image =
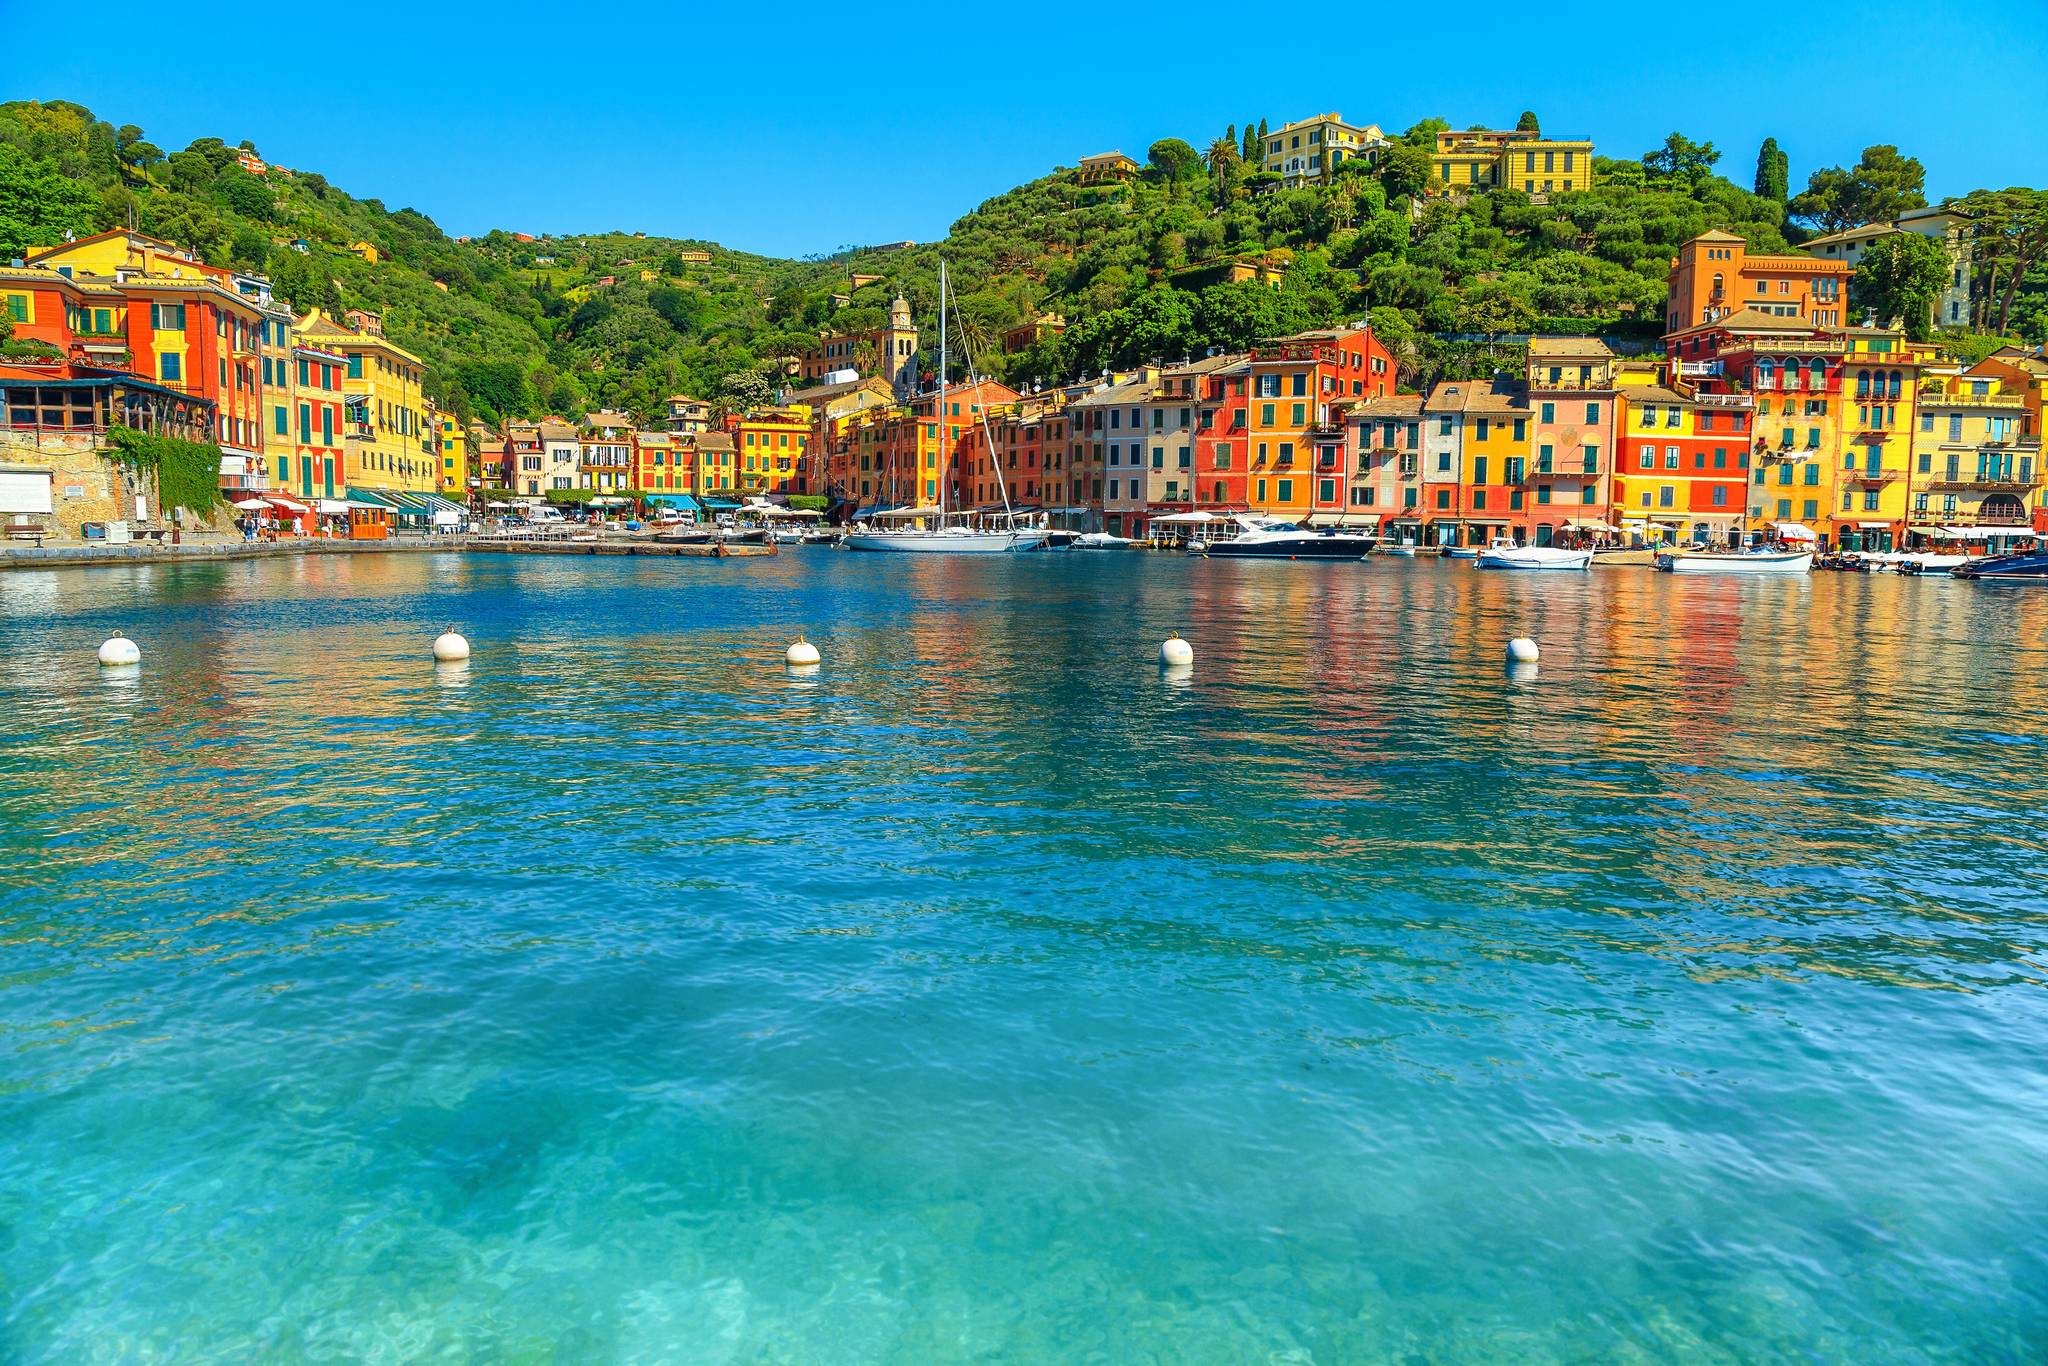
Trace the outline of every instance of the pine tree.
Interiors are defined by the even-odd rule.
[[[1763,141],[1758,154],[1753,191],[1759,196],[1780,204],[1786,203],[1789,192],[1789,158],[1779,147],[1774,137],[1768,137]]]
[[[1517,130],[1540,134],[1540,128],[1537,115],[1532,111],[1524,111],[1520,116],[1516,126]]]

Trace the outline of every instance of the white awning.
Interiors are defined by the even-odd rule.
[[[1152,524],[1199,524],[1216,520],[1216,514],[1203,510],[1192,511],[1162,515],[1151,518]]]
[[[1893,524],[1883,521],[1860,521],[1854,524],[1859,528],[1867,530],[1876,529],[1887,529]]]
[[[1623,528],[1600,521],[1588,519],[1572,518],[1564,522],[1567,529],[1614,532],[1619,533]]]
[[[245,511],[262,510],[267,511],[271,508],[267,501],[259,497],[251,497],[232,502],[231,506],[238,510]]]
[[[279,494],[272,493],[264,495],[266,500],[271,504],[289,511],[302,512],[309,510],[307,504]]]
[[[1813,541],[1818,538],[1811,529],[1800,523],[1790,522],[1778,522],[1773,524],[1773,530],[1780,539],[1788,541]]]

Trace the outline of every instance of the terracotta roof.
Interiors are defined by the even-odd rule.
[[[1619,392],[1633,402],[1691,402],[1690,397],[1661,384],[1619,386]]]
[[[701,451],[722,451],[729,452],[735,449],[731,436],[722,432],[705,432],[694,435],[694,446]]]
[[[1239,353],[1212,356],[1164,369],[1161,378],[1199,376],[1217,373],[1247,363],[1249,359],[1248,355]]]
[[[1813,334],[1820,331],[1811,320],[1803,317],[1786,317],[1767,313],[1753,307],[1746,306],[1723,317],[1684,328],[1671,335],[1681,336],[1716,330],[1735,332],[1752,331],[1789,331]]]
[[[1136,379],[1109,386],[1074,401],[1074,407],[1107,407],[1129,404],[1141,403],[1150,398],[1153,390],[1153,383],[1141,376]]]
[[[1528,342],[1529,355],[1588,357],[1611,359],[1614,354],[1606,344],[1597,338],[1578,336],[1534,336]]]
[[[1468,414],[1481,414],[1525,412],[1528,408],[1527,385],[1514,379],[1442,381],[1433,389],[1424,405],[1424,411],[1436,413],[1460,412]]]
[[[1424,411],[1424,396],[1417,394],[1397,394],[1379,397],[1353,407],[1353,412],[1363,420],[1376,420],[1390,418],[1415,418]]]

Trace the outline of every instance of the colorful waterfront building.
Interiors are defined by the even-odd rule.
[[[428,430],[422,384],[424,362],[384,336],[380,316],[363,310],[349,310],[346,325],[315,309],[297,323],[298,336],[315,347],[344,356],[345,480],[352,497],[360,493],[379,499],[385,494],[433,493],[439,486],[440,468],[437,437]]]
[[[1525,479],[1530,448],[1531,401],[1526,380],[1495,379],[1442,381],[1428,394],[1423,407],[1426,422],[1425,447],[1441,462],[1446,451],[1452,455],[1456,472],[1452,480],[1437,480],[1430,489],[1436,504],[1427,510],[1429,540],[1439,546],[1484,545],[1498,535],[1533,540]]]
[[[302,337],[294,337],[288,371],[289,445],[270,458],[272,486],[307,498],[338,499],[346,494],[344,354],[317,346]]]
[[[1889,552],[1906,544],[1921,371],[1937,359],[1936,349],[1909,341],[1900,329],[1850,328],[1843,333],[1843,379],[1840,428],[1846,439],[1838,451],[1834,501],[1821,528],[1838,548]]]
[[[1192,511],[1199,501],[1198,449],[1205,422],[1214,425],[1218,395],[1212,381],[1234,374],[1241,388],[1251,375],[1248,354],[1212,356],[1161,370],[1141,411],[1144,434],[1143,495],[1147,520],[1137,524],[1140,535],[1146,528],[1150,517]],[[1212,464],[1217,453],[1212,445],[1210,479],[1213,494],[1217,476]],[[1241,393],[1237,411],[1244,412],[1245,399]]]
[[[1913,447],[1913,463],[1907,481],[1909,543],[1954,542],[1966,531],[2030,527],[2045,484],[2040,433],[2030,423],[2024,384],[1994,370],[1964,370],[1954,364],[1929,366],[1921,377]]]
[[[1424,515],[1422,478],[1424,397],[1418,394],[1391,394],[1351,406],[1347,414],[1352,454],[1351,511],[1376,516],[1383,533],[1389,538],[1421,541]]]
[[[1303,521],[1319,514],[1340,517],[1347,507],[1345,454],[1350,436],[1343,405],[1393,393],[1395,368],[1392,356],[1365,325],[1307,332],[1256,345],[1249,357],[1252,391],[1249,398],[1250,502],[1256,509]]]
[[[1110,378],[1110,382],[1076,398],[1070,406],[1072,463],[1080,485],[1069,499],[1099,514],[1103,527],[1114,535],[1132,535],[1147,521],[1145,458],[1144,407],[1159,380],[1157,368],[1149,368]]]
[[[807,475],[812,427],[812,409],[806,404],[787,404],[755,410],[728,423],[739,459],[737,488],[744,494],[803,493],[808,491]]]
[[[262,447],[265,413],[260,326],[265,317],[259,302],[245,298],[233,285],[234,272],[207,264],[170,242],[123,230],[114,230],[26,252],[24,270],[46,272],[70,281],[84,318],[97,328],[103,311],[110,327],[119,319],[125,335],[97,334],[90,338],[104,356],[130,372],[214,405],[217,444],[222,448],[222,487],[231,493],[260,490],[264,483]],[[96,352],[75,338],[72,354],[90,355]]]
[[[1685,242],[1667,272],[1666,337],[1746,309],[1781,318],[1802,319],[1818,328],[1844,327],[1850,267],[1843,261],[1802,253],[1752,253],[1742,237],[1715,229]]]
[[[1248,354],[1229,357],[1229,363],[1198,376],[1196,392],[1201,406],[1195,438],[1194,509],[1230,513],[1249,509],[1249,410],[1252,370]]]
[[[681,481],[683,469],[676,459],[680,438],[674,433],[666,431],[638,430],[631,434],[631,459],[627,486],[647,494],[672,498],[690,492]]]
[[[522,475],[522,493],[529,498],[545,498],[550,491],[574,489],[579,486],[582,451],[579,429],[576,425],[551,417],[537,424],[538,460],[533,476]]]
[[[466,498],[469,492],[470,470],[469,448],[465,433],[456,414],[429,407],[429,428],[436,435],[440,461],[440,493],[445,498],[458,501]]]
[[[1634,539],[1648,542],[1695,541],[1726,545],[1746,528],[1752,397],[1740,392],[1703,393],[1696,385],[1667,372],[1665,379],[1622,384],[1617,394],[1616,466],[1612,486],[1613,521]]]
[[[695,484],[689,491],[699,497],[717,494],[730,494],[737,487],[736,449],[731,434],[721,431],[706,431],[693,435],[684,453],[689,457],[685,467],[695,472]]]
[[[1547,545],[1561,531],[1597,532],[1614,527],[1609,518],[1614,464],[1618,361],[1609,347],[1597,338],[1540,336],[1530,339],[1525,366],[1532,420],[1529,458],[1519,466],[1525,496],[1509,501],[1530,514],[1527,525],[1534,544]]]
[[[1006,496],[1014,511],[1036,511],[1057,506],[1053,492],[1067,445],[1065,395],[1057,389],[1051,393],[1020,398],[1016,403],[993,410],[989,419],[994,458],[980,460],[970,472],[969,497],[974,506],[998,506]]]
[[[577,433],[577,487],[590,490],[604,496],[617,496],[634,486],[631,481],[634,462],[634,439],[636,425],[629,414],[600,410],[587,414]]]
[[[1363,159],[1368,166],[1375,165],[1388,140],[1376,125],[1354,126],[1344,122],[1338,113],[1330,112],[1291,123],[1269,133],[1264,141],[1261,170],[1281,175],[1287,187],[1328,182],[1346,160]]]

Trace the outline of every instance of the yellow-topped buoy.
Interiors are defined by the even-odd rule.
[[[1159,651],[1159,661],[1162,667],[1173,668],[1190,667],[1193,661],[1193,653],[1191,645],[1176,633],[1161,644]]]
[[[794,667],[810,667],[818,665],[820,661],[820,654],[816,646],[810,643],[800,634],[797,640],[788,647],[785,653],[785,664]]]

